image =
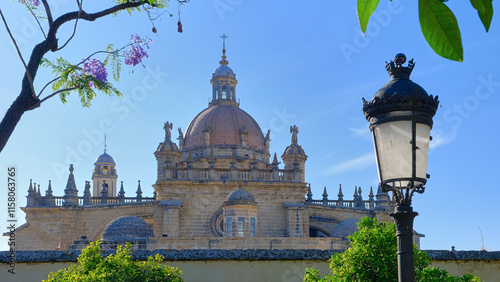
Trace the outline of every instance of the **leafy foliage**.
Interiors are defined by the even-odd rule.
[[[376,219],[367,218],[363,218],[358,225],[359,230],[349,237],[351,247],[343,253],[331,255],[330,264],[331,273],[322,279],[319,275],[317,270],[313,269],[306,269],[304,281],[398,281],[397,248],[397,238],[395,234],[395,225],[386,222],[378,223]],[[417,250],[414,245],[414,261],[416,276],[416,281],[481,281],[473,275],[466,275],[462,277],[454,277],[450,275],[444,270],[432,268],[428,268],[430,264],[430,259],[427,253]]]
[[[357,9],[358,17],[360,24],[362,32],[365,33],[367,28],[368,22],[371,15],[376,9],[378,5],[380,0],[358,0],[357,3]]]
[[[142,282],[149,281],[165,281],[178,282],[183,280],[180,276],[183,272],[177,268],[162,265],[163,257],[157,254],[155,257],[149,257],[147,261],[140,262],[131,260],[130,242],[124,247],[118,246],[116,253],[103,258],[100,252],[100,241],[91,242],[91,245],[84,249],[78,259],[78,263],[70,266],[55,273],[51,272],[48,277],[48,280],[42,280],[47,282],[58,281],[77,281],[81,282],[86,281],[90,282],[99,281],[138,281]]]
[[[453,13],[444,3],[439,0],[419,0],[419,18],[422,32],[427,41],[436,53],[446,58],[453,60],[463,62],[463,50],[461,36],[457,21]]]
[[[448,59],[463,62],[463,51],[461,35],[457,20],[455,16],[445,3],[447,0],[418,0],[419,18],[422,32],[426,40],[433,50],[439,55]],[[363,34],[366,30],[369,19],[379,3],[379,0],[357,0],[357,8],[358,18]],[[493,15],[492,0],[470,0],[473,8],[477,10],[480,20],[488,33]]]
[[[478,11],[478,14],[487,32],[489,31],[489,29],[492,19],[493,15],[493,11],[492,0],[471,0],[471,3],[474,8]]]

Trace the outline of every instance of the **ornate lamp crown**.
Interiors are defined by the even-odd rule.
[[[397,115],[400,119],[404,115],[402,111],[406,111],[406,118],[411,119],[412,117],[411,112],[416,110],[420,113],[417,117],[418,122],[426,124],[432,127],[432,118],[436,113],[439,103],[438,96],[429,95],[423,88],[409,79],[409,77],[415,65],[413,59],[408,62],[408,66],[402,66],[406,61],[406,57],[402,52],[395,55],[394,61],[386,62],[386,69],[391,77],[391,81],[381,88],[370,101],[366,101],[363,97],[363,109],[366,119],[371,122],[371,126],[391,120],[394,120]],[[392,114],[399,111],[398,115]]]
[[[395,55],[394,61],[391,60],[388,64],[386,61],[386,65],[385,67],[392,79],[409,79],[409,77],[415,65],[412,58],[408,63],[408,67],[404,67],[403,65],[406,61],[406,57],[404,53],[399,53]]]

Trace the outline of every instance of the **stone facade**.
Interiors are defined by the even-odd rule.
[[[207,108],[195,117],[184,132],[179,128],[178,144],[172,141],[173,124],[167,121],[164,126],[165,138],[155,150],[157,179],[153,186],[155,193],[152,197],[143,197],[139,181],[135,197],[126,197],[122,183],[118,192],[118,177],[113,158],[105,152],[97,158],[92,177],[93,188],[91,193],[90,181],[86,182],[82,198],[78,194],[71,165],[64,196],[53,196],[50,185],[44,196],[30,182],[27,205],[23,210],[26,214],[26,223],[16,230],[16,246],[22,250],[65,250],[84,247],[89,241],[103,240],[103,246],[111,248],[122,241],[135,241],[138,248],[157,249],[346,249],[346,230],[355,231],[356,220],[368,216],[388,221],[392,205],[388,195],[378,190],[376,196],[371,188],[367,198],[363,199],[361,188],[355,187],[353,200],[344,200],[341,186],[336,200],[329,199],[326,187],[322,199],[314,200],[305,176],[307,156],[299,142],[297,125],[290,127],[291,141],[281,156],[282,169],[275,152],[271,162],[270,142],[270,131],[265,135],[253,118],[240,108],[240,104],[236,97],[236,74],[229,68],[224,49],[222,59],[212,76],[212,99]],[[146,223],[152,232],[138,232],[145,228]],[[113,236],[112,232],[132,237]]]

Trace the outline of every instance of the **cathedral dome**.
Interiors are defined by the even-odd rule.
[[[220,65],[215,71],[213,74],[213,78],[223,76],[232,77],[230,78],[235,78],[235,74],[231,68],[229,66],[225,65]]]
[[[102,240],[110,241],[133,240],[143,240],[149,237],[155,237],[152,228],[143,220],[137,217],[133,216],[124,216],[114,220],[108,224],[103,232]]]
[[[286,148],[284,154],[285,155],[292,155],[292,156],[296,154],[299,155],[305,155],[305,153],[301,146],[297,144],[292,144]]]
[[[224,203],[224,205],[245,204],[256,204],[256,202],[253,195],[249,192],[241,188],[239,189],[234,191],[229,195]]]
[[[179,148],[178,148],[177,144],[176,144],[170,140],[166,141],[165,141],[161,143],[160,143],[157,149],[158,152],[179,152]]]
[[[204,136],[205,131],[209,131],[210,135],[210,145],[241,146],[242,135],[246,133],[246,146],[260,150],[265,150],[265,142],[263,134],[260,127],[254,119],[247,113],[236,105],[219,103],[211,106],[200,113],[194,118],[188,127],[185,134],[184,149],[194,148],[205,145]]]
[[[356,218],[352,218],[343,221],[338,224],[334,229],[330,235],[330,237],[338,238],[342,238],[344,240],[348,240],[348,236],[350,236],[355,232],[359,230],[358,225],[360,221],[360,220]]]
[[[96,159],[95,164],[100,164],[104,163],[117,165],[116,164],[114,160],[110,155],[105,152],[102,154]]]

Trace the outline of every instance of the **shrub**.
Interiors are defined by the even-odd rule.
[[[148,261],[135,261],[131,259],[130,243],[127,243],[125,247],[117,246],[116,254],[112,254],[104,258],[102,257],[100,249],[100,241],[91,242],[88,247],[84,249],[78,259],[78,264],[75,264],[65,269],[60,270],[55,273],[51,272],[48,277],[47,282],[58,281],[93,281],[138,281],[142,282],[151,281],[161,281],[178,282],[183,280],[180,276],[183,272],[177,268],[167,266],[162,264],[163,257],[156,253],[155,257],[148,257]]]
[[[395,234],[395,224],[390,224],[386,222],[378,223],[376,219],[368,218],[363,218],[358,225],[359,230],[349,237],[351,247],[344,252],[332,255],[330,262],[330,268],[331,272],[322,280],[316,269],[306,269],[303,281],[398,281],[397,248],[397,238]],[[430,263],[430,259],[427,253],[416,249],[414,244],[414,261],[416,281],[480,281],[479,278],[469,274],[461,277],[454,277],[450,275],[444,270],[433,268],[429,268]]]

